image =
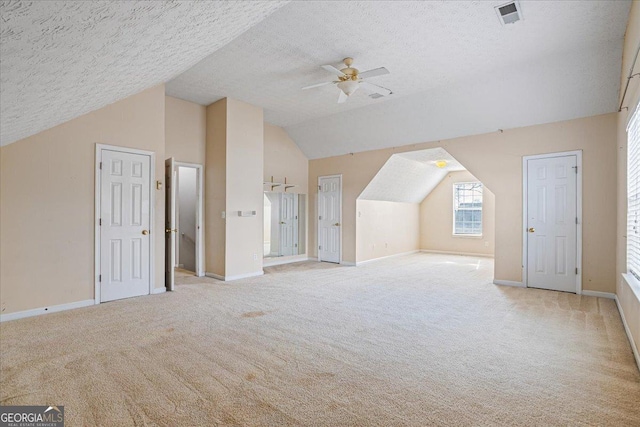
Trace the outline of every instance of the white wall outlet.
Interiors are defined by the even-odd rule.
[[[253,260],[255,261],[259,260],[258,259],[257,253],[254,253],[253,256]]]
[[[484,247],[489,247],[489,242],[487,241],[485,241],[484,245],[486,246]]]
[[[223,211],[221,213],[221,218],[224,219],[226,218],[226,213],[227,212]]]

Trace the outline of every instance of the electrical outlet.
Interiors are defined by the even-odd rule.
[[[489,242],[487,241],[485,241],[485,247],[489,247]]]
[[[259,260],[258,259],[257,253],[254,253],[253,256],[253,260],[255,261]]]

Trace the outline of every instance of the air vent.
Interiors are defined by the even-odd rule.
[[[373,93],[369,94],[369,97],[373,99],[377,99],[383,97],[383,95],[378,93]]]
[[[495,9],[498,16],[502,25],[510,24],[514,23],[523,19],[520,4],[516,1],[496,7]]]

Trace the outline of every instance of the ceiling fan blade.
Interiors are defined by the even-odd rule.
[[[378,68],[359,73],[359,77],[362,79],[367,78],[374,77],[387,74],[391,74],[390,73],[385,67],[381,67],[379,68]]]
[[[344,73],[333,66],[331,65],[322,65],[321,67],[326,70],[333,74],[337,74],[336,75],[341,77],[346,75]]]
[[[332,81],[330,82],[325,82],[312,85],[308,86],[302,88],[302,90],[306,90],[309,89],[323,86],[331,84],[332,84],[336,83]]]
[[[342,90],[340,90],[339,99],[338,97],[338,102],[339,104],[343,103],[347,101],[348,97]]]
[[[366,91],[370,93],[377,93],[384,96],[392,95],[392,91],[388,89],[365,81],[361,81],[363,82],[360,82],[360,86]]]

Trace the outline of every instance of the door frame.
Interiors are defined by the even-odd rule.
[[[155,210],[155,171],[156,167],[155,160],[155,152],[119,146],[95,143],[95,166],[94,215],[94,293],[95,304],[101,304],[101,283],[100,279],[101,265],[101,229],[100,224],[101,202],[101,170],[100,165],[102,161],[102,151],[104,150],[120,152],[130,154],[146,155],[150,157],[150,178],[149,182],[150,198],[150,216],[149,229],[152,236],[150,240],[149,265],[149,294],[154,294],[155,280],[154,274],[155,268],[155,230],[154,226]]]
[[[528,207],[527,193],[528,185],[528,160],[570,156],[575,155],[577,168],[576,181],[576,213],[577,217],[576,248],[576,265],[578,273],[576,275],[576,294],[582,295],[582,234],[583,214],[582,210],[583,200],[583,185],[582,150],[575,150],[573,151],[557,152],[535,155],[523,156],[522,170],[523,184],[522,238],[523,237],[522,243],[523,247],[522,254],[522,280],[524,287],[528,287],[528,233],[527,229]]]
[[[318,249],[319,243],[320,229],[320,225],[318,217],[319,207],[320,182],[322,179],[333,178],[339,178],[340,202],[339,218],[340,226],[339,237],[340,235],[339,256],[339,264],[342,264],[343,244],[343,199],[342,174],[336,174],[334,175],[330,175],[318,176],[318,196],[316,199],[316,213],[315,217],[317,226],[316,229],[316,248],[318,256],[318,261],[322,263],[322,259],[320,255],[320,250]]]
[[[198,277],[204,277],[205,275],[204,261],[205,257],[204,236],[203,219],[204,221],[204,167],[200,164],[178,161],[174,161],[174,166],[176,174],[177,180],[179,183],[179,174],[177,168],[180,167],[188,167],[196,169],[196,228],[196,268],[195,275]],[[179,221],[179,212],[175,218]],[[174,200],[174,204],[177,204],[177,200]],[[179,190],[177,194],[179,199]],[[179,254],[177,250],[175,254]]]

